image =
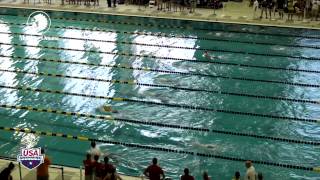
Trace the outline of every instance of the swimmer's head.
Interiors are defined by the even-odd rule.
[[[107,112],[111,112],[112,110],[112,109],[111,105],[104,105],[103,108],[103,110]]]

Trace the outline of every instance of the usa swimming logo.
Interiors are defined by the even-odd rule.
[[[19,162],[25,167],[30,170],[36,168],[44,162],[44,157],[45,156],[41,155],[41,148],[24,148],[20,150],[20,155],[17,156],[17,161]]]

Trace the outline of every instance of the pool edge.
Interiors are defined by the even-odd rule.
[[[12,8],[19,9],[40,10],[47,10],[51,11],[68,12],[73,12],[93,14],[101,14],[105,15],[124,16],[134,17],[151,18],[157,19],[176,20],[183,20],[199,22],[217,23],[234,24],[246,25],[259,26],[273,27],[280,28],[286,28],[303,29],[316,30],[320,30],[320,26],[318,27],[303,26],[291,25],[269,24],[261,23],[249,22],[245,22],[226,20],[215,20],[199,19],[189,18],[175,17],[157,16],[147,15],[129,14],[117,12],[113,12],[93,11],[81,9],[56,8],[54,7],[31,7],[27,5],[26,6],[20,5],[4,4],[0,4],[0,8]]]

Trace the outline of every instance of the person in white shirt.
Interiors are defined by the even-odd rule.
[[[94,157],[96,155],[100,156],[98,157],[102,156],[102,154],[100,148],[96,146],[96,145],[95,141],[91,141],[91,146],[89,150],[88,149],[88,153],[92,156],[90,157]]]
[[[259,8],[259,4],[258,0],[255,0],[253,4],[253,9],[254,13],[253,14],[253,18],[256,18],[256,12]]]
[[[245,165],[247,169],[245,177],[245,180],[256,180],[256,172],[254,167],[253,166],[251,161],[247,161],[246,160]]]

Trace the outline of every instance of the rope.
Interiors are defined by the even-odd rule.
[[[181,72],[169,71],[165,70],[161,70],[161,72],[166,73],[184,75],[191,75],[207,77],[212,78],[219,78],[231,80],[235,80],[248,81],[255,82],[272,83],[290,85],[295,86],[308,87],[319,88],[320,86],[320,85],[316,84],[295,83],[291,82],[274,80],[265,80],[248,78],[236,77],[227,76],[217,75],[213,75],[197,73]],[[101,53],[110,54],[110,53],[105,51],[85,50],[76,49],[66,48],[60,48],[47,46],[43,46],[25,45],[16,44],[4,43],[0,43],[0,44],[7,45],[12,45],[24,47],[37,47],[61,50],[81,51],[90,52]],[[130,56],[132,54],[126,54]],[[143,69],[147,71],[149,69]]]
[[[281,120],[287,120],[304,122],[315,123],[320,123],[320,120],[316,119],[306,118],[301,118],[284,116],[280,116],[269,114],[263,114],[247,112],[234,111],[230,110],[220,109],[216,109],[198,106],[191,106],[183,104],[167,103],[160,103],[152,101],[141,100],[137,99],[131,99],[127,98],[117,97],[99,96],[86,94],[76,93],[66,92],[54,90],[44,89],[35,89],[27,87],[22,87],[2,86],[6,88],[16,89],[34,92],[52,93],[59,94],[70,95],[84,97],[102,99],[107,99],[113,101],[117,101],[128,102],[145,104],[152,105],[158,105],[162,106],[178,108],[204,111],[221,113],[247,116],[260,117],[276,119]]]
[[[50,28],[61,29],[66,29],[79,30],[97,32],[115,33],[119,34],[120,33],[124,34],[137,35],[142,35],[158,37],[174,38],[187,39],[202,40],[213,41],[217,41],[234,43],[238,43],[260,45],[280,46],[287,47],[303,48],[320,49],[320,46],[312,45],[296,45],[279,43],[261,42],[254,41],[236,40],[225,39],[217,38],[200,37],[196,36],[197,37],[191,36],[178,35],[170,34],[159,33],[147,32],[138,31],[132,32],[128,31],[108,30],[101,29],[97,28],[91,29],[91,28],[71,27],[61,26],[57,26],[51,25]],[[23,23],[18,23],[0,22],[0,24],[12,25],[23,26],[28,26],[27,24]]]
[[[210,61],[206,60],[183,59],[173,58],[162,57],[156,56],[158,57],[152,56],[153,57],[148,56],[146,57],[153,58],[155,58],[165,60],[171,60],[184,61],[194,63],[205,63],[221,65],[232,66],[240,67],[255,68],[265,69],[276,70],[291,71],[296,72],[315,73],[320,73],[320,71],[314,70],[301,69],[293,68],[285,68],[268,66],[254,65],[237,63],[227,62]],[[72,61],[52,60],[54,59],[38,58],[27,57],[8,55],[10,56],[4,55],[0,55],[0,57],[6,57],[24,59],[37,60],[57,62],[72,62]],[[147,56],[141,55],[135,55],[133,54],[129,55],[126,53],[113,53],[111,52],[107,54],[126,56],[141,57],[145,57]],[[85,63],[87,64],[95,64],[93,63]],[[152,71],[152,69],[151,69],[147,71]],[[162,71],[158,69],[157,71]],[[79,62],[75,62],[73,63],[77,63]],[[97,66],[100,64],[96,64]],[[85,64],[84,63],[80,62],[83,64]],[[110,67],[111,65],[107,66]],[[102,65],[105,66],[107,65]],[[147,68],[142,68],[145,69]]]
[[[175,129],[190,130],[198,132],[209,132],[217,134],[221,134],[233,136],[237,136],[248,137],[258,139],[263,139],[282,142],[308,145],[319,146],[320,142],[318,141],[301,140],[285,138],[268,136],[260,135],[249,133],[245,133],[229,131],[225,131],[216,129],[212,129],[190,126],[184,126],[172,124],[167,124],[145,120],[136,120],[124,118],[120,118],[108,116],[95,115],[91,114],[62,111],[50,109],[43,109],[25,106],[19,106],[3,105],[2,108],[19,109],[27,110],[37,112],[42,112],[51,113],[68,116],[85,117],[96,118],[105,120],[110,121],[116,121],[135,124],[140,124],[159,127],[170,128]]]
[[[150,44],[144,43],[140,43],[125,41],[121,41],[101,40],[94,39],[80,38],[67,37],[53,36],[46,36],[49,37],[53,37],[61,39],[65,39],[82,40],[87,40],[99,42],[103,42],[120,44],[137,45],[152,47],[156,47],[171,48],[178,49],[197,50],[203,51],[218,52],[229,53],[242,54],[260,56],[279,57],[291,58],[295,59],[318,60],[319,62],[320,58],[316,57],[293,56],[290,55],[276,54],[257,53],[253,52],[239,51],[232,50],[218,49],[198,48],[183,46],[163,45]],[[39,37],[43,37],[43,35],[30,34],[24,33],[14,33],[0,32],[2,34],[8,34],[23,35]]]
[[[197,92],[201,92],[217,94],[234,96],[247,97],[261,99],[266,99],[277,100],[294,102],[305,103],[316,104],[320,104],[320,101],[304,99],[297,99],[284,97],[270,96],[257,95],[251,94],[241,93],[237,93],[221,91],[214,90],[198,89],[184,87],[172,86],[168,85],[156,84],[140,83],[133,80],[113,80],[101,79],[93,78],[78,76],[74,76],[58,74],[52,74],[44,72],[39,72],[41,73],[34,72],[15,70],[8,70],[0,69],[0,71],[4,72],[15,73],[27,74],[41,76],[58,77],[69,78],[87,80],[91,80],[95,81],[112,83],[125,84],[130,84],[140,86],[150,87],[163,88],[167,88],[175,90],[179,90]],[[134,68],[130,68],[126,67],[125,69],[136,69]],[[78,63],[82,65],[85,63]],[[71,62],[71,64],[75,64],[73,63]],[[109,67],[108,64],[107,67]],[[56,60],[59,61],[61,60]]]
[[[246,161],[248,159],[244,159],[235,157],[225,156],[213,154],[207,154],[189,151],[185,151],[177,149],[173,149],[148,145],[143,145],[135,143],[128,143],[116,141],[108,140],[96,139],[84,136],[78,136],[60,133],[51,132],[37,131],[25,128],[13,128],[0,126],[0,130],[12,132],[19,132],[39,135],[40,136],[59,137],[68,139],[72,140],[89,141],[93,141],[101,143],[106,143],[115,145],[119,145],[131,148],[136,148],[150,150],[165,152],[169,153],[184,154],[198,156],[202,157],[206,157],[218,159],[231,161],[242,162]],[[295,169],[307,171],[311,171],[320,173],[320,167],[303,166],[297,165],[280,163],[267,161],[253,160],[252,161],[253,163],[258,164],[279,167],[291,169]]]

